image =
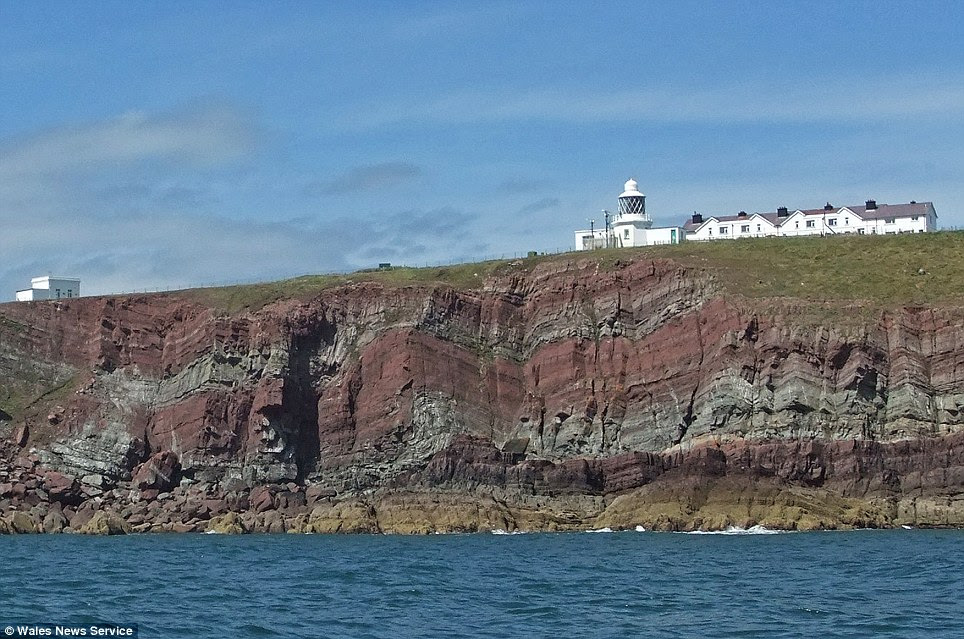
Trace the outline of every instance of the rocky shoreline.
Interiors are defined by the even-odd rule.
[[[169,452],[155,454],[136,467],[130,479],[110,487],[94,485],[105,478],[86,475],[83,480],[43,467],[37,454],[21,455],[0,474],[0,533],[74,533],[108,535],[138,533],[359,533],[414,534],[503,531],[518,532],[644,529],[662,531],[711,531],[758,526],[779,530],[814,530],[913,527],[964,527],[964,495],[947,495],[935,485],[903,491],[872,470],[874,465],[898,469],[926,447],[905,446],[903,452],[852,441],[813,446],[804,457],[812,460],[806,470],[792,462],[797,453],[772,444],[733,442],[662,456],[632,456],[617,460],[577,460],[541,468],[541,490],[525,489],[518,477],[535,478],[535,464],[504,462],[490,443],[466,437],[430,461],[425,472],[410,478],[411,483],[346,494],[320,484],[290,482],[249,487],[234,479],[212,485],[182,478],[176,456]],[[964,453],[964,436],[932,441],[946,481],[956,482]],[[905,487],[910,488],[914,477],[905,475]],[[842,470],[848,466],[855,470],[849,478]],[[515,471],[517,479],[504,481]],[[839,457],[849,447],[852,454]],[[835,479],[826,479],[828,468]]]

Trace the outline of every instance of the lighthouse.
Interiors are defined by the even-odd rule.
[[[645,196],[639,189],[637,180],[631,178],[624,183],[623,191],[618,197],[618,211],[610,217],[608,212],[604,212],[612,224],[607,224],[603,231],[592,225],[589,230],[575,231],[575,246],[577,250],[648,246],[663,244],[677,244],[685,239],[685,233],[681,227],[653,228],[653,222],[646,210]]]
[[[645,203],[645,195],[639,191],[636,179],[629,179],[624,185],[624,190],[618,199],[618,213],[617,220],[624,220],[627,222],[639,223],[642,222],[646,224],[643,228],[651,228],[652,222],[646,212]]]
[[[619,212],[613,225],[630,224],[638,228],[647,229],[652,226],[653,222],[646,213],[646,196],[639,192],[639,183],[631,177],[623,186],[623,191],[619,198]]]

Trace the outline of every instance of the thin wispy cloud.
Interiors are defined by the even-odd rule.
[[[0,179],[40,177],[71,171],[87,172],[109,166],[127,165],[145,161],[167,161],[200,164],[219,163],[236,159],[250,150],[254,143],[254,133],[250,126],[236,111],[226,108],[205,108],[157,116],[136,112],[130,112],[110,120],[77,126],[58,128],[0,145]]]
[[[745,85],[711,88],[656,86],[603,92],[590,87],[466,90],[454,91],[433,100],[396,104],[390,109],[379,108],[345,121],[345,126],[376,127],[400,123],[425,123],[462,124],[531,121],[575,123],[637,122],[696,123],[749,123],[754,122],[805,123],[834,121],[867,122],[926,116],[958,117],[964,109],[964,79],[893,78],[846,81],[829,77],[826,82],[816,81],[805,86]]]
[[[558,198],[544,198],[528,204],[520,208],[518,212],[520,214],[530,214],[558,207],[561,203]]]
[[[307,194],[341,195],[364,191],[388,188],[417,179],[423,174],[421,168],[413,164],[404,162],[387,162],[383,163],[355,167],[330,181],[316,182],[308,186],[306,190]]]
[[[226,108],[158,115],[130,114],[80,126],[54,128],[0,144],[0,218],[5,232],[0,235],[0,284],[9,292],[25,285],[31,276],[52,271],[83,277],[85,294],[93,294],[279,278],[307,272],[344,271],[370,265],[370,256],[388,256],[395,260],[443,261],[448,251],[479,239],[463,232],[478,216],[456,208],[402,209],[403,204],[377,218],[323,214],[245,219],[233,217],[212,191],[211,183],[229,180],[238,161],[249,159],[261,128]],[[423,175],[420,167],[401,161],[355,167],[325,185],[330,193],[352,193],[399,185]]]

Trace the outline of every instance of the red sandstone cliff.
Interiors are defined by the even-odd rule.
[[[189,530],[228,519],[240,528],[339,530],[403,530],[613,526],[714,527],[760,523],[785,526],[964,525],[964,307],[893,309],[865,322],[846,317],[845,309],[819,326],[798,317],[793,303],[727,297],[709,274],[667,261],[640,258],[603,267],[595,260],[574,258],[508,266],[473,290],[438,286],[392,287],[366,282],[326,290],[310,301],[282,300],[251,312],[228,315],[178,294],[84,299],[0,305],[0,401],[16,407],[0,414],[6,468],[0,471],[0,513],[20,515],[8,528],[105,526]]]

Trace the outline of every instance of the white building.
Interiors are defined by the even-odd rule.
[[[625,183],[623,192],[618,199],[618,212],[611,216],[606,211],[603,228],[575,231],[575,246],[577,250],[585,250],[597,248],[648,246],[660,244],[677,244],[686,238],[682,227],[652,228],[653,223],[645,209],[645,195],[638,190],[638,184],[633,178]]]
[[[72,278],[46,276],[31,278],[31,288],[17,291],[16,296],[16,301],[30,301],[80,297],[80,279]]]
[[[737,215],[704,217],[696,212],[684,226],[687,240],[737,239],[750,237],[859,234],[864,235],[931,232],[937,230],[937,216],[933,203],[929,202],[891,205],[883,204],[878,205],[874,200],[867,200],[864,206],[846,206],[838,209],[829,203],[821,209],[799,210],[791,211],[784,207],[778,208],[775,213],[760,213],[748,214],[742,211]]]

